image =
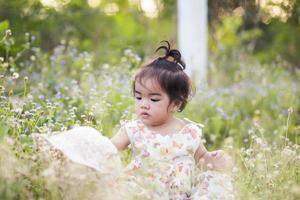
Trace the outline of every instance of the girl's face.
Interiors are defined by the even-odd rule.
[[[135,83],[135,89],[134,93],[135,99],[135,112],[145,125],[152,126],[158,126],[163,124],[167,122],[173,118],[173,112],[175,106],[172,102],[170,105],[170,99],[166,92],[162,90],[158,82],[154,79],[149,78],[142,80],[142,84],[137,81]]]

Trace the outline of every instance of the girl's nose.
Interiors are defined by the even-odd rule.
[[[149,107],[149,106],[144,105],[140,108],[145,109],[147,109],[148,111]]]
[[[144,109],[149,109],[150,107],[148,103],[144,101],[143,103],[142,101],[141,108]]]

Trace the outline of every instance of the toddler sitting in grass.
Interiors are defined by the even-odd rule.
[[[122,123],[119,131],[109,140],[90,127],[81,127],[47,138],[49,142],[63,153],[70,159],[81,164],[85,164],[97,170],[103,169],[104,165],[111,165],[112,161],[103,155],[113,155],[130,147],[132,154],[132,160],[123,170],[129,187],[138,188],[142,191],[148,190],[148,192],[140,193],[138,199],[172,199],[180,200],[193,199],[197,200],[204,199],[234,199],[232,183],[229,176],[222,172],[231,166],[230,158],[221,150],[208,152],[201,141],[202,131],[202,126],[188,119],[180,119],[175,116],[176,112],[181,112],[185,107],[191,94],[191,81],[185,72],[185,65],[178,50],[170,48],[170,44],[165,41],[166,45],[160,46],[157,50],[165,50],[165,55],[156,59],[141,68],[134,78],[133,87],[133,95],[135,99],[135,112],[138,118]],[[86,151],[81,149],[91,149],[91,145],[95,147],[93,151]],[[72,136],[73,140],[67,140]],[[105,149],[101,148],[106,145]]]

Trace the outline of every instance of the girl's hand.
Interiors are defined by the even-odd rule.
[[[127,134],[126,133],[125,129],[124,127],[119,129],[118,133],[111,138],[111,142],[114,144],[118,151],[122,151],[127,148],[130,143],[130,141]]]
[[[223,170],[231,170],[233,166],[233,162],[230,156],[229,156],[222,150],[215,150],[217,151],[207,152],[206,165],[206,166],[208,169]]]

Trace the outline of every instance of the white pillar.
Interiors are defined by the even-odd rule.
[[[178,23],[177,27],[178,33],[179,48],[181,51],[187,67],[186,72],[192,79],[198,88],[206,87],[207,83],[206,74],[207,76],[207,0],[177,0],[177,5],[178,11],[177,15]]]

